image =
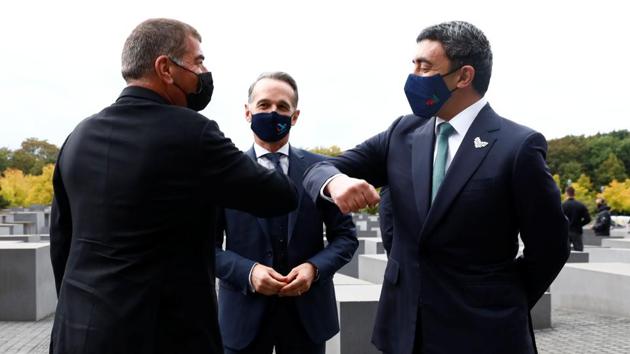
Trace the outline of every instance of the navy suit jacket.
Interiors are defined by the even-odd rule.
[[[541,134],[499,116],[486,104],[473,122],[455,155],[435,200],[431,204],[431,184],[435,122],[410,115],[399,118],[388,129],[332,160],[316,165],[306,173],[304,185],[314,200],[318,199],[320,189],[327,179],[340,171],[350,176],[364,179],[376,186],[389,185],[393,226],[393,237],[372,339],[377,348],[388,353],[406,354],[412,352],[419,310],[424,354],[449,353],[532,353],[536,351],[529,311],[555,278],[568,257],[567,223],[561,209],[559,191],[545,163],[547,144]],[[525,246],[524,256],[517,258],[519,233]],[[474,141],[478,137],[489,144],[475,149]]]
[[[313,201],[304,194],[304,190],[301,186],[304,172],[309,166],[325,158],[307,151],[291,147],[289,154],[289,177],[298,186],[299,200],[298,208],[289,214],[288,239],[288,255],[289,269],[307,261],[313,263],[319,269],[319,277],[312,285],[309,291],[296,298],[296,305],[303,324],[313,342],[321,343],[335,335],[339,330],[336,302],[332,279],[335,272],[350,261],[358,246],[354,225],[350,216],[341,214],[334,204],[323,204],[318,208]],[[255,337],[260,326],[264,325],[265,310],[271,302],[271,297],[249,291],[249,274],[252,267],[256,262],[271,267],[273,262],[272,243],[266,227],[266,220],[241,211],[226,209],[222,215],[225,219],[217,225],[222,225],[221,233],[225,231],[226,241],[225,250],[222,249],[222,238],[217,239],[216,258],[217,277],[221,279],[219,290],[219,321],[224,343],[227,347],[238,350],[247,346]],[[323,224],[326,224],[326,236],[329,244],[324,248],[323,231]],[[254,150],[250,149],[246,154],[256,161]]]

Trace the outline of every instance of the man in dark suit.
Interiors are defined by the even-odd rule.
[[[339,330],[336,302],[332,279],[335,272],[350,261],[358,245],[354,225],[350,216],[344,215],[331,203],[318,207],[304,194],[303,188],[299,188],[299,208],[288,214],[272,218],[260,218],[241,211],[226,209],[223,214],[226,243],[223,251],[222,240],[217,239],[216,260],[217,276],[221,279],[219,291],[219,319],[226,353],[271,354],[274,349],[276,354],[297,354],[324,353],[326,340],[335,335]],[[251,159],[268,168],[287,174],[297,185],[301,185],[304,172],[308,166],[325,159],[323,157],[289,145],[289,130],[296,123],[300,112],[297,108],[298,98],[297,85],[292,77],[282,72],[264,73],[250,86],[248,102],[245,106],[246,117],[254,133],[254,146],[246,153]],[[325,224],[328,243],[324,248],[323,224]]]
[[[546,142],[541,134],[497,115],[483,97],[488,87],[492,65],[492,55],[489,43],[481,31],[469,23],[456,21],[444,23],[424,29],[418,37],[414,72],[408,76],[405,91],[414,115],[401,116],[386,130],[332,160],[316,165],[306,173],[304,186],[313,199],[331,199],[345,213],[379,201],[374,186],[389,185],[393,219],[393,237],[372,340],[375,346],[386,353],[401,354],[418,353],[433,354],[441,353],[530,354],[536,351],[529,311],[552,282],[568,257],[566,220],[561,209],[559,192],[545,164]],[[525,246],[523,256],[517,259],[519,233]]]
[[[297,189],[285,176],[255,164],[226,138],[215,123],[196,112],[204,108],[210,100],[213,86],[211,75],[204,67],[199,34],[194,28],[181,22],[167,19],[150,19],[137,26],[125,42],[122,57],[122,74],[128,84],[115,103],[80,123],[69,136],[61,150],[54,173],[54,198],[51,229],[51,255],[58,295],[58,302],[51,339],[51,353],[67,354],[168,353],[223,353],[217,315],[214,270],[214,239],[216,208],[220,206],[243,210],[261,216],[283,215],[297,206]]]
[[[587,208],[583,203],[575,199],[575,190],[572,186],[568,186],[566,189],[567,200],[562,205],[562,209],[568,220],[568,232],[570,243],[575,251],[583,252],[583,226],[587,224],[591,221],[591,218]]]

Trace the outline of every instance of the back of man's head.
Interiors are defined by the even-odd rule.
[[[574,197],[575,195],[575,189],[571,186],[570,186],[566,188],[566,193],[568,197]]]
[[[450,70],[454,70],[464,65],[471,65],[475,70],[475,75],[472,84],[474,89],[482,96],[485,94],[488,88],[492,70],[493,57],[490,44],[483,32],[472,24],[462,21],[450,21],[426,28],[421,32],[417,38],[417,42],[424,40],[439,41],[442,45],[446,55],[451,62],[451,66]]]
[[[122,75],[126,82],[143,78],[153,72],[155,60],[161,55],[166,55],[176,60],[181,58],[184,54],[186,50],[186,38],[191,36],[201,42],[201,37],[195,28],[183,22],[172,19],[157,18],[147,20],[138,25],[132,32],[126,40],[122,52]]]

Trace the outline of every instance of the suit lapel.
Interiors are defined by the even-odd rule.
[[[433,159],[433,148],[435,136],[434,130],[435,122],[435,118],[432,118],[415,132],[412,141],[412,151],[411,155],[412,173],[412,182],[415,201],[421,225],[423,224],[429,210],[431,193],[431,182]]]
[[[270,243],[272,241],[271,240],[268,228],[268,223],[266,219],[264,218],[256,217],[256,219],[260,227],[263,231]],[[250,157],[254,162],[258,163],[257,160],[255,152],[253,146],[245,153],[248,157]]]
[[[430,209],[425,223],[423,227],[422,235],[429,234],[435,226],[445,214],[451,204],[485,158],[493,146],[496,141],[496,132],[500,127],[500,121],[487,103],[475,119],[469,129],[457,151],[448,170],[442,185],[436,196]],[[475,147],[475,141],[476,137],[489,144],[482,147]]]
[[[290,242],[292,237],[294,228],[296,223],[300,208],[304,190],[302,183],[303,175],[307,166],[304,160],[304,156],[301,151],[290,146],[289,155],[289,166],[288,175],[298,189],[298,205],[296,209],[288,214],[288,242]]]

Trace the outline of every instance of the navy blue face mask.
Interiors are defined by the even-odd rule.
[[[286,136],[289,132],[291,127],[291,116],[282,115],[274,111],[271,112],[265,112],[253,114],[252,113],[251,128],[258,137],[264,141],[269,142],[275,142],[280,140]]]
[[[449,90],[444,80],[445,77],[460,69],[460,67],[444,75],[437,74],[429,77],[415,75],[410,73],[404,86],[405,93],[414,115],[425,118],[429,118],[433,117],[450,97],[452,92],[456,90]]]

